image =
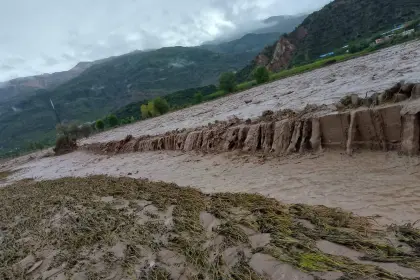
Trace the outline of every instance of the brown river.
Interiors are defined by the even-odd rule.
[[[83,152],[76,152],[58,157],[36,158],[28,161],[20,159],[6,163],[0,169],[17,169],[16,173],[9,177],[9,182],[26,178],[32,178],[38,180],[66,177],[77,177],[95,174],[106,174],[112,176],[125,176],[177,183],[182,186],[193,186],[205,192],[241,192],[260,193],[286,203],[299,203],[339,207],[363,216],[374,216],[378,223],[383,224],[415,222],[420,219],[420,159],[401,156],[393,152],[388,153],[364,151],[350,157],[338,151],[329,151],[322,154],[266,159],[262,157],[230,153],[215,155],[189,154],[173,151],[134,153],[111,156],[96,155]]]

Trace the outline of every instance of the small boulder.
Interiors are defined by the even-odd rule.
[[[416,99],[420,98],[420,84],[416,84],[413,88],[411,93],[411,97],[412,99]]]
[[[400,93],[396,93],[398,94],[395,94],[394,98],[394,102],[396,103],[404,101],[408,99],[408,96],[406,94]]]

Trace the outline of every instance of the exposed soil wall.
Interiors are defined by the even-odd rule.
[[[420,154],[420,122],[419,118],[420,102],[416,95],[417,85],[411,84],[398,83],[381,93],[375,93],[369,97],[362,99],[355,95],[344,96],[336,107],[337,111],[333,111],[325,106],[307,105],[305,109],[299,112],[285,110],[277,112],[266,111],[256,120],[243,120],[233,117],[223,122],[218,122],[194,129],[168,132],[163,135],[153,136],[142,136],[134,139],[130,134],[124,140],[84,145],[84,149],[102,153],[115,153],[164,150],[200,151],[207,153],[213,153],[237,150],[249,153],[257,153],[270,154],[277,156],[294,153],[310,151],[320,152],[325,148],[344,149],[350,156],[354,149],[391,150],[397,150],[409,155]],[[404,94],[406,102],[398,102],[397,94]],[[369,107],[362,107],[369,103]]]
[[[236,150],[242,150],[242,152],[271,154],[277,156],[293,153],[311,151],[319,152],[324,148],[337,148],[345,150],[350,154],[356,149],[389,150],[397,150],[409,155],[417,155],[420,150],[420,131],[418,114],[401,114],[403,106],[399,103],[382,107],[364,108],[320,116],[314,113],[312,108],[309,113],[288,114],[265,112],[259,120],[249,121],[244,121],[236,119],[225,122],[220,122],[188,131],[177,131],[169,132],[164,135],[135,138],[128,136],[123,140],[104,143],[84,145],[84,149],[102,153],[121,153],[143,151],[168,150],[198,151],[208,153],[215,153]]]

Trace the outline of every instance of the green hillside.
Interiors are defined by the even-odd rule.
[[[420,2],[416,0],[335,0],[322,8],[322,9],[309,15],[294,31],[284,36],[279,40],[273,44],[266,46],[262,52],[253,60],[253,62],[240,71],[238,75],[239,80],[246,80],[256,65],[263,65],[275,72],[295,66],[312,62],[324,54],[342,49],[343,46],[362,40],[368,40],[382,32],[392,29],[409,21],[420,17]],[[287,51],[276,53],[276,49]]]
[[[222,54],[199,48],[173,47],[145,52],[138,51],[110,59],[104,62],[90,67],[77,77],[57,87],[53,90],[40,90],[28,97],[3,105],[0,114],[0,153],[15,148],[25,146],[30,141],[36,141],[53,138],[56,119],[49,102],[51,97],[63,121],[71,121],[76,120],[80,122],[95,120],[132,102],[137,102],[168,94],[178,90],[195,87],[200,87],[215,83],[222,72],[233,71],[242,68],[251,60],[255,53]]]
[[[332,51],[345,45],[352,41],[368,37],[378,32],[394,27],[394,25],[399,25],[420,16],[420,2],[417,0],[337,0],[329,4],[319,11],[312,14],[305,19],[301,25],[307,32],[307,36],[301,41],[296,31],[291,34],[291,39],[296,41],[298,48],[294,56],[294,61],[299,62],[309,60],[318,57],[323,54]]]
[[[265,33],[261,34],[251,33],[245,35],[239,39],[234,40],[229,42],[226,42],[218,44],[207,44],[200,47],[207,49],[211,51],[222,53],[242,53],[246,52],[250,53],[254,53],[254,56],[260,52],[266,45],[272,44],[279,39],[282,33],[278,32],[273,32],[269,33]]]

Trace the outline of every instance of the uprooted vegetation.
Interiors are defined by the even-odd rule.
[[[6,170],[4,171],[0,171],[0,181],[7,179],[13,172],[11,171]]]
[[[181,188],[173,184],[143,180],[96,176],[87,178],[67,178],[44,182],[22,181],[0,190],[0,279],[69,279],[75,276],[81,279],[133,279],[323,279],[325,273],[332,272],[342,279],[406,279],[420,276],[420,231],[411,225],[394,226],[386,230],[373,229],[371,219],[355,216],[341,210],[319,206],[285,205],[273,199],[254,194],[237,194],[225,193],[208,195],[191,188]],[[351,253],[327,252],[320,242],[344,248]]]

